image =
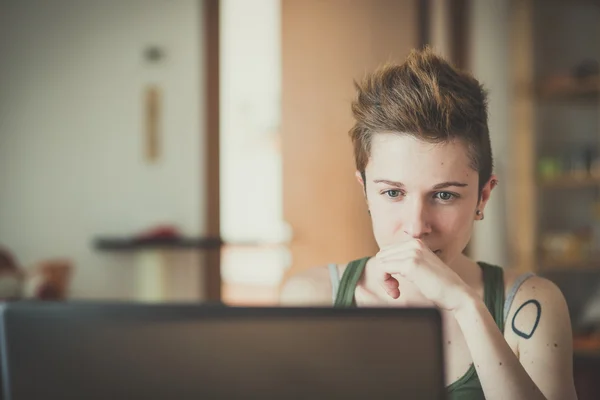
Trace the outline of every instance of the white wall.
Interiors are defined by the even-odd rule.
[[[131,234],[159,222],[174,222],[186,233],[194,235],[204,233],[203,161],[203,108],[201,3],[197,0],[113,0],[107,1],[31,0],[0,0],[0,243],[10,247],[22,263],[28,265],[48,257],[70,257],[77,267],[72,292],[74,297],[99,298],[132,298],[134,289],[133,256],[100,253],[92,249],[92,239],[99,234]],[[149,83],[159,83],[164,93],[161,158],[155,165],[144,162],[142,90]],[[167,53],[161,65],[149,65],[142,57],[143,48],[153,44],[161,45]],[[189,264],[187,280],[197,282],[197,256],[189,256],[183,264]]]
[[[489,91],[489,126],[496,171],[500,184],[493,192],[486,208],[484,221],[476,223],[472,244],[473,258],[504,266],[510,266],[510,259],[507,246],[506,201],[507,196],[506,187],[510,130],[509,44],[509,0],[479,0],[471,2],[470,48],[471,70],[476,77]]]

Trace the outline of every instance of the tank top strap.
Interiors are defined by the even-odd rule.
[[[504,333],[504,303],[505,297],[503,269],[497,266],[478,261],[478,264],[482,270],[484,286],[484,301],[490,313],[493,317],[500,331]]]
[[[355,290],[365,268],[366,264],[370,257],[366,257],[358,260],[351,261],[346,268],[340,281],[339,286],[334,304],[334,307],[350,307],[356,305],[354,297]]]

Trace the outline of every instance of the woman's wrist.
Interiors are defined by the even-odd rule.
[[[458,321],[463,320],[467,317],[475,314],[481,310],[481,306],[485,307],[485,305],[479,296],[471,288],[467,287],[462,293],[461,300],[456,307],[452,310],[455,317]]]

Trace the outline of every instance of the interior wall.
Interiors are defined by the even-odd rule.
[[[204,233],[204,188],[202,111],[205,102],[203,98],[202,3],[197,0],[141,0],[89,2],[27,0],[1,0],[0,10],[0,243],[10,248],[25,266],[53,256],[71,258],[76,268],[71,295],[85,298],[130,298],[135,294],[134,255],[101,253],[91,248],[94,237],[101,234],[130,235],[158,223],[173,223],[190,236]],[[150,84],[158,84],[163,96],[160,131],[161,153],[157,163],[149,164],[144,159],[143,89]],[[198,296],[199,256],[193,252],[178,255],[177,294],[181,298]],[[150,44],[164,49],[165,59],[156,65],[144,62],[143,51]]]

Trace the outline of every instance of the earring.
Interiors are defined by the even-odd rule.
[[[483,220],[484,218],[484,214],[479,210],[477,210],[476,213],[476,215],[480,217],[480,220]]]

